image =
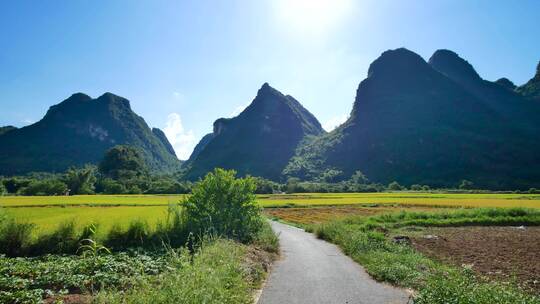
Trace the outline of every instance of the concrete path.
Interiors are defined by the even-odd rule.
[[[294,304],[307,303],[311,304],[328,303],[371,304],[406,304],[409,296],[402,290],[375,281],[356,263],[341,252],[339,248],[332,244],[318,239],[313,235],[295,227],[275,222],[272,222],[272,227],[279,236],[282,254],[281,258],[274,266],[258,302],[260,304]]]

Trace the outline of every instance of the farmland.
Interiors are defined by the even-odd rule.
[[[113,224],[122,226],[127,224],[134,219],[142,219],[152,225],[166,216],[168,205],[182,201],[186,195],[83,195],[79,196],[8,196],[0,197],[0,206],[11,216],[19,220],[37,224],[39,233],[48,232],[55,229],[59,223],[73,220],[80,225],[91,223],[99,223],[101,231],[107,231]],[[540,208],[540,195],[528,194],[479,194],[397,192],[393,193],[364,193],[292,194],[258,195],[257,199],[259,206],[267,208],[286,207],[288,215],[293,212],[302,213],[322,213],[314,217],[320,216],[332,218],[336,212],[346,215],[362,212],[369,214],[389,211],[397,205],[421,210],[436,207],[517,207]],[[340,206],[340,208],[323,208],[329,206]],[[275,213],[284,208],[269,211]],[[302,207],[319,207],[306,209]]]

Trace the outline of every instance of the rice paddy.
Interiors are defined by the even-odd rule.
[[[180,202],[186,195],[85,195],[81,196],[8,196],[0,197],[0,205],[7,214],[19,220],[36,224],[38,233],[48,232],[55,229],[62,222],[73,220],[79,225],[94,223],[100,224],[100,230],[105,231],[113,225],[123,226],[135,219],[142,219],[153,225],[166,218],[168,205]],[[446,193],[389,192],[387,193],[327,193],[257,195],[257,199],[261,207],[269,208],[274,207],[350,206],[377,205],[381,206],[394,205],[429,207],[517,207],[540,208],[540,194],[468,194]]]

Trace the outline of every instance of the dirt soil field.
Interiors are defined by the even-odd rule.
[[[413,245],[416,249],[430,257],[457,265],[471,265],[473,270],[477,273],[492,279],[507,281],[517,280],[519,284],[535,293],[540,295],[540,227],[457,227],[455,228],[433,228],[426,230],[423,236],[413,238]]]
[[[325,222],[331,220],[351,216],[370,216],[383,213],[402,211],[438,211],[449,210],[445,208],[419,207],[413,206],[387,206],[367,207],[350,205],[352,206],[336,206],[316,207],[294,208],[268,208],[263,211],[268,217],[275,217],[291,223],[302,224],[316,224]]]

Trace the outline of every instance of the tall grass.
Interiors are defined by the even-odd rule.
[[[158,303],[162,304],[175,303],[197,304],[202,303],[252,303],[251,290],[258,282],[258,278],[250,275],[255,272],[246,268],[243,260],[246,253],[246,246],[227,240],[209,240],[202,242],[193,257],[186,251],[175,256],[174,260],[176,267],[170,271],[157,276],[150,276],[130,282],[135,286],[124,292],[117,290],[106,290],[99,292],[95,298],[94,303],[146,303]]]
[[[418,291],[414,301],[415,304],[448,304],[457,303],[484,304],[499,303],[503,304],[524,303],[540,304],[540,298],[527,294],[515,285],[482,281],[474,276],[470,269],[455,268],[429,259],[409,246],[397,244],[387,239],[387,235],[394,233],[395,229],[411,226],[444,226],[475,225],[513,225],[517,224],[536,225],[540,224],[540,211],[517,208],[515,209],[471,209],[440,213],[428,213],[406,212],[368,217],[355,217],[331,222],[314,227],[316,235],[339,245],[345,253],[364,266],[367,272],[376,279],[400,286],[412,288]]]

